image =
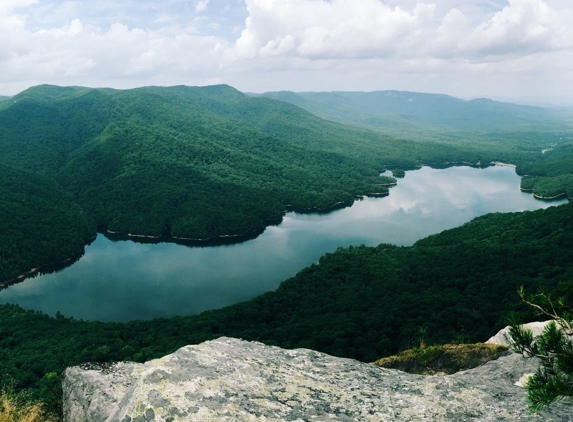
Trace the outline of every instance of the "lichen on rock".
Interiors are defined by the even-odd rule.
[[[348,359],[338,358],[307,349],[288,350],[230,338],[222,338],[197,345],[184,347],[172,354],[143,364],[122,362],[107,368],[90,368],[74,367],[66,369],[64,381],[64,417],[67,422],[230,421],[497,421],[570,421],[570,409],[560,404],[554,405],[537,415],[527,413],[524,388],[515,385],[525,373],[531,373],[536,363],[512,353],[474,369],[440,377],[414,375]]]

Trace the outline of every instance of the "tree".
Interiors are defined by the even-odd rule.
[[[534,357],[539,359],[540,364],[535,374],[529,378],[525,385],[527,392],[527,400],[530,410],[536,411],[560,399],[573,400],[573,310],[571,306],[571,295],[573,295],[573,281],[559,285],[558,289],[567,292],[553,299],[551,294],[541,292],[527,297],[522,286],[518,292],[522,301],[534,309],[537,315],[543,315],[551,318],[540,336],[534,339],[532,331],[513,321],[510,325],[510,335],[512,339],[512,347],[514,351],[528,357]]]

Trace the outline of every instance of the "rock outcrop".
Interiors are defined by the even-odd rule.
[[[495,335],[490,338],[486,343],[503,345],[509,347],[511,346],[510,340],[511,338],[509,334],[509,326],[501,330]],[[532,331],[535,340],[543,331],[545,327],[550,321],[544,321],[542,322],[534,322],[528,323],[523,325],[524,328]]]
[[[63,384],[65,422],[225,421],[519,421],[573,421],[572,407],[562,404],[554,404],[539,414],[531,414],[526,409],[524,389],[518,385],[523,376],[534,371],[536,363],[512,352],[477,368],[446,376],[430,376],[414,375],[304,349],[290,350],[229,338],[222,338],[193,346],[183,347],[171,355],[142,364],[119,363],[102,366],[71,367],[66,370]]]

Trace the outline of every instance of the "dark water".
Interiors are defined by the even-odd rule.
[[[286,214],[281,225],[269,227],[257,238],[240,244],[209,247],[190,247],[167,243],[157,244],[142,244],[129,241],[112,241],[101,235],[86,249],[86,253],[78,262],[58,273],[42,275],[12,286],[0,292],[0,303],[16,303],[27,309],[39,310],[52,315],[59,311],[65,315],[89,320],[120,321],[193,314],[245,300],[274,289],[283,281],[317,260],[322,255],[340,246],[387,243],[409,245],[428,235],[461,225],[475,217],[486,213],[531,210],[560,204],[566,201],[542,202],[519,190],[519,178],[510,167],[492,167],[485,169],[454,167],[441,170],[426,168],[409,172],[391,189],[389,197],[357,201],[350,207],[322,215]]]

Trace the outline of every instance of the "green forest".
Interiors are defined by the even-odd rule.
[[[96,230],[94,222],[73,200],[70,194],[62,190],[53,180],[4,165],[0,165],[0,267],[1,281],[12,280],[22,274],[23,270],[31,270],[42,265],[61,263],[82,253],[86,243],[95,238]]]
[[[153,236],[165,241],[183,239],[202,241],[228,235],[253,235],[281,219],[286,210],[308,211],[327,210],[339,203],[349,204],[359,196],[382,192],[396,180],[379,174],[390,169],[397,178],[417,166],[488,165],[493,162],[513,163],[522,179],[521,188],[540,198],[573,197],[573,120],[571,112],[513,105],[485,100],[464,101],[440,95],[391,92],[373,93],[273,93],[250,96],[225,85],[206,87],[155,87],[121,90],[41,85],[0,102],[0,283],[7,283],[39,267],[45,269],[77,259],[98,231]],[[509,311],[521,311],[517,288],[551,290],[573,278],[573,203],[534,212],[486,215],[462,226],[424,239],[409,247],[390,246],[341,248],[282,283],[278,289],[246,302],[192,316],[124,323],[100,323],[48,316],[13,305],[0,305],[0,375],[47,401],[53,400],[54,381],[66,366],[92,361],[132,360],[140,362],[165,355],[183,346],[226,335],[292,348],[303,347],[369,362],[420,343],[431,344],[484,341],[505,324]]]

